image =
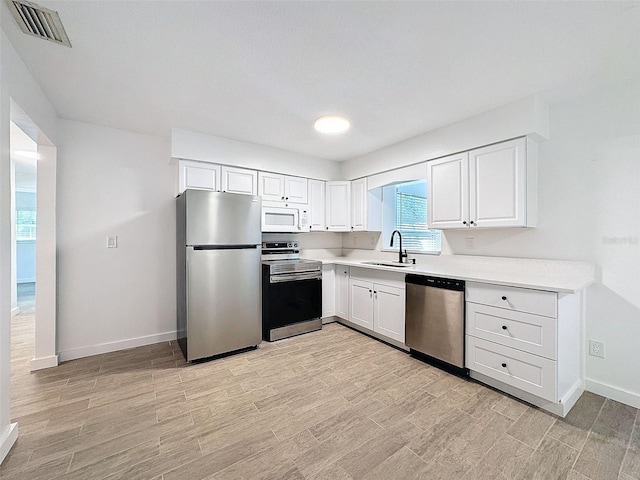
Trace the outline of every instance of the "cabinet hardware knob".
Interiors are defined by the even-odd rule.
[[[281,200],[284,200],[286,198],[283,196],[282,195]]]
[[[465,225],[468,223],[465,221],[461,222]]]
[[[375,294],[377,294],[377,291],[372,292]]]
[[[503,368],[506,368],[507,366],[507,364],[505,363],[503,363],[501,364]]]
[[[470,221],[470,225],[474,225],[476,223],[474,221]]]
[[[289,198],[290,197],[285,197],[285,200],[288,200]]]
[[[506,302],[507,298],[506,296],[502,296],[501,298],[504,302],[505,300]]]
[[[330,227],[326,227],[326,230],[330,229],[328,228]]]
[[[505,325],[503,325],[502,328],[503,330],[507,330],[507,326]]]

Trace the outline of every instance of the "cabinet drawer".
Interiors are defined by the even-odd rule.
[[[466,315],[466,333],[470,335],[548,358],[552,360],[556,360],[556,319],[547,317],[467,302]]]
[[[501,308],[557,318],[557,295],[553,292],[542,291],[536,290],[479,283],[467,282],[466,291],[466,300],[470,302]]]
[[[475,371],[542,398],[553,402],[557,402],[556,383],[556,365],[555,361],[467,335],[466,340],[466,364],[469,369]]]

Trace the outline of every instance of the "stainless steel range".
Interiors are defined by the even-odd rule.
[[[322,325],[321,317],[322,307],[322,263],[317,261],[300,259],[298,243],[293,241],[282,242],[264,242],[262,246],[262,306],[263,340],[273,341],[321,329]]]

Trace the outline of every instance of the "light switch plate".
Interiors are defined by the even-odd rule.
[[[110,235],[108,236],[107,237],[107,248],[117,248],[117,235]]]
[[[474,249],[475,247],[475,241],[474,237],[466,237],[465,240],[465,249]]]

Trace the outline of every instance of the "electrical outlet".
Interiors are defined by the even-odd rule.
[[[601,358],[605,358],[605,346],[604,342],[592,340],[589,340],[589,355]]]
[[[465,249],[473,249],[475,248],[474,241],[474,237],[468,237],[466,238],[465,239]]]
[[[117,236],[115,235],[111,235],[107,236],[107,248],[117,248]]]

